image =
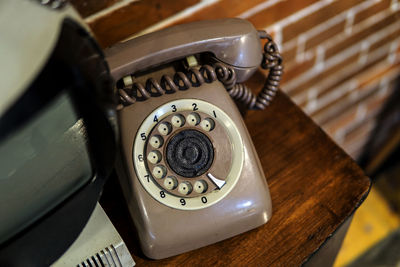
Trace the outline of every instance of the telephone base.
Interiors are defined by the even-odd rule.
[[[268,186],[254,147],[248,132],[237,108],[220,82],[214,82],[210,84],[204,84],[199,87],[179,92],[179,94],[167,94],[160,97],[147,100],[145,104],[135,104],[121,110],[119,114],[121,128],[125,130],[121,131],[121,154],[117,162],[117,173],[135,225],[137,230],[143,252],[148,258],[159,259],[169,257],[223,240],[263,225],[270,219],[272,212],[271,201]],[[152,190],[144,187],[151,185],[151,180],[145,180],[146,173],[140,173],[138,178],[134,165],[142,163],[140,154],[135,154],[134,144],[142,142],[140,136],[143,120],[132,120],[140,114],[152,114],[165,107],[177,107],[179,112],[184,112],[183,104],[186,100],[200,108],[204,105],[203,111],[213,114],[207,107],[223,107],[223,112],[233,121],[240,138],[233,143],[234,150],[233,157],[240,153],[242,162],[232,164],[232,168],[237,168],[238,173],[231,173],[230,179],[239,175],[235,184],[230,183],[231,189],[214,203],[209,205],[212,198],[221,193],[218,189],[208,194],[204,202],[195,202],[196,197],[186,198],[184,203],[179,203],[179,197],[163,194],[158,184]],[[218,118],[220,109],[216,109]],[[226,190],[227,184],[221,190]],[[236,165],[242,164],[241,169]],[[172,202],[165,202],[169,198]],[[194,204],[189,206],[191,200]]]

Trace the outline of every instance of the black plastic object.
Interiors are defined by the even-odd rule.
[[[214,155],[213,145],[206,135],[196,130],[183,130],[172,137],[167,146],[167,162],[172,170],[179,175],[189,178],[195,177],[201,175],[209,169],[213,161]]]
[[[36,79],[21,97],[0,119],[0,139],[16,132],[22,126],[42,110],[49,103],[62,92],[67,92],[70,96],[77,114],[83,119],[87,133],[89,155],[94,176],[85,184],[71,195],[64,201],[20,232],[4,242],[0,244],[0,266],[48,266],[58,259],[68,248],[78,236],[86,224],[100,196],[101,190],[106,179],[110,174],[114,164],[116,149],[116,137],[115,128],[112,124],[116,101],[108,68],[101,50],[89,34],[73,21],[67,19],[63,22],[58,41],[53,51],[49,56],[49,60]]]

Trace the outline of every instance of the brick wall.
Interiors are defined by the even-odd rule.
[[[285,70],[282,89],[340,145],[355,158],[359,155],[375,123],[376,116],[382,106],[394,89],[394,83],[400,69],[400,3],[396,0],[248,0],[87,0],[86,0],[73,0],[72,2],[92,29],[103,47],[128,38],[176,24],[199,20],[227,17],[240,17],[248,20],[260,29],[264,29],[273,34],[284,56]]]

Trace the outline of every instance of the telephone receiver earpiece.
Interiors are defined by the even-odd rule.
[[[106,58],[110,66],[111,74],[116,80],[129,74],[183,58],[190,55],[206,52],[212,53],[215,57],[215,59],[235,69],[238,82],[242,82],[248,79],[257,69],[260,65],[263,59],[261,45],[258,32],[254,29],[253,25],[247,21],[239,19],[220,19],[222,20],[201,21],[172,27],[138,37],[116,45],[106,50]]]

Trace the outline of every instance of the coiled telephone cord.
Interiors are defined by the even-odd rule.
[[[173,77],[167,75],[163,75],[160,82],[150,77],[144,85],[141,83],[135,82],[130,86],[118,90],[120,102],[123,106],[127,106],[133,104],[137,101],[144,101],[152,97],[173,93],[179,90],[186,90],[192,87],[197,87],[205,83],[211,83],[218,80],[222,83],[232,98],[242,103],[249,109],[261,110],[268,106],[278,91],[281,78],[283,73],[282,58],[278,50],[277,46],[269,35],[264,31],[259,31],[259,37],[268,41],[264,44],[263,59],[261,65],[262,69],[270,69],[265,84],[260,92],[257,96],[244,84],[240,83],[236,83],[236,74],[234,69],[222,63],[216,63],[212,66],[208,65],[203,65],[199,68],[189,68],[188,73],[176,72]]]

